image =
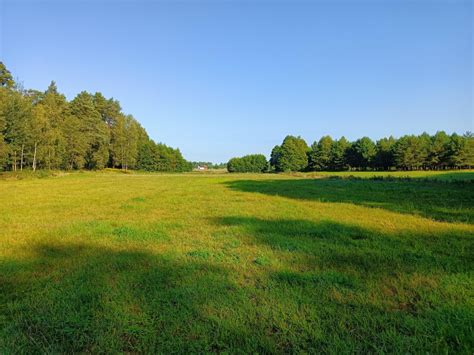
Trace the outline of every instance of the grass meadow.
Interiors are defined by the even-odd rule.
[[[303,174],[125,174],[109,172],[88,172],[19,179],[7,174],[0,178],[0,353],[79,352],[107,353],[116,352],[187,353],[220,352],[263,353],[326,352],[459,353],[472,354],[474,348],[474,171],[453,172],[413,172],[382,173],[371,179],[375,173]]]

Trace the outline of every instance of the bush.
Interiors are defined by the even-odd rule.
[[[251,155],[247,155],[239,158],[231,158],[227,164],[227,170],[232,173],[233,172],[266,172],[268,169],[268,163],[265,156],[261,154],[255,154]]]

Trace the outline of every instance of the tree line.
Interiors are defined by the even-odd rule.
[[[26,90],[14,81],[11,74],[0,61],[0,170],[47,169],[101,169],[107,167],[125,169],[136,169],[150,171],[188,171],[192,169],[192,165],[184,159],[180,151],[150,139],[146,131],[133,116],[123,113],[119,102],[113,98],[107,99],[99,91],[94,94],[83,91],[69,102],[58,90],[53,80],[46,91]]]
[[[231,158],[227,164],[227,168],[229,172],[266,172],[268,169],[268,163],[266,157],[262,154],[255,154],[251,155],[247,155],[239,158]]]
[[[354,170],[434,170],[470,168],[474,167],[474,137],[472,133],[468,132],[463,135],[454,133],[449,135],[443,131],[439,131],[435,134],[406,135],[399,138],[389,137],[374,141],[367,137],[360,138],[353,142],[348,141],[345,137],[334,139],[329,136],[324,136],[310,146],[301,137],[287,136],[280,145],[274,146],[266,169],[262,169],[262,159],[257,160],[250,158],[259,155],[254,155],[231,159],[228,163],[228,172],[241,172],[274,171],[278,172],[293,171],[331,171]]]

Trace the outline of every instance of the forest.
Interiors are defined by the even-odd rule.
[[[72,170],[83,169],[96,170],[106,168],[133,169],[137,170],[179,172],[189,171],[201,164],[211,168],[223,168],[221,164],[186,161],[179,150],[153,141],[137,120],[132,115],[123,113],[119,101],[106,97],[100,92],[93,94],[83,91],[69,102],[58,90],[54,81],[43,91],[23,88],[21,84],[15,82],[9,70],[0,61],[0,170],[15,171],[26,169]],[[269,161],[260,153],[230,159],[226,166],[229,172],[341,171],[346,170],[435,170],[470,168],[474,166],[474,136],[470,131],[462,135],[455,133],[449,135],[442,130],[434,134],[406,135],[399,138],[389,137],[374,141],[367,136],[351,142],[344,137],[336,139],[326,135],[309,146],[303,138],[289,135],[272,150]]]
[[[59,91],[53,80],[46,91],[24,89],[21,84],[15,82],[9,70],[0,61],[0,170],[20,171],[26,168],[34,170],[43,169],[58,170],[89,169],[93,170],[106,168],[133,169],[148,171],[168,171],[179,172],[192,170],[192,165],[184,159],[180,151],[161,143],[155,143],[148,135],[146,131],[134,117],[123,112],[119,102],[112,98],[107,98],[99,92],[92,94],[84,91],[79,93],[73,100],[69,101]]]
[[[474,135],[470,132],[466,132],[463,136],[456,133],[449,135],[442,130],[433,135],[426,133],[419,135],[406,135],[397,139],[393,137],[383,138],[375,142],[368,137],[364,137],[352,142],[348,141],[344,136],[337,140],[325,135],[309,147],[302,137],[287,136],[280,145],[275,146],[272,151],[270,160],[268,165],[262,165],[262,155],[249,155],[239,158],[232,158],[228,163],[227,167],[229,172],[258,172],[273,171],[277,172],[294,171],[333,171],[356,170],[377,170],[381,171],[400,170],[438,170],[470,168],[474,167]]]

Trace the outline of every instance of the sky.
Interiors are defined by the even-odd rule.
[[[352,140],[365,136],[375,139],[391,135],[434,133],[438,130],[461,133],[474,130],[473,87],[473,1],[447,0],[282,1],[260,0],[220,1],[216,0],[160,1],[48,1],[0,0],[0,59],[25,88],[46,89],[51,80],[55,80],[60,91],[70,99],[83,90],[101,93],[119,100],[125,113],[132,114],[145,128],[154,140],[180,149],[187,160],[224,162],[232,157],[255,153],[268,154],[288,134],[303,136],[309,144],[327,134]]]

